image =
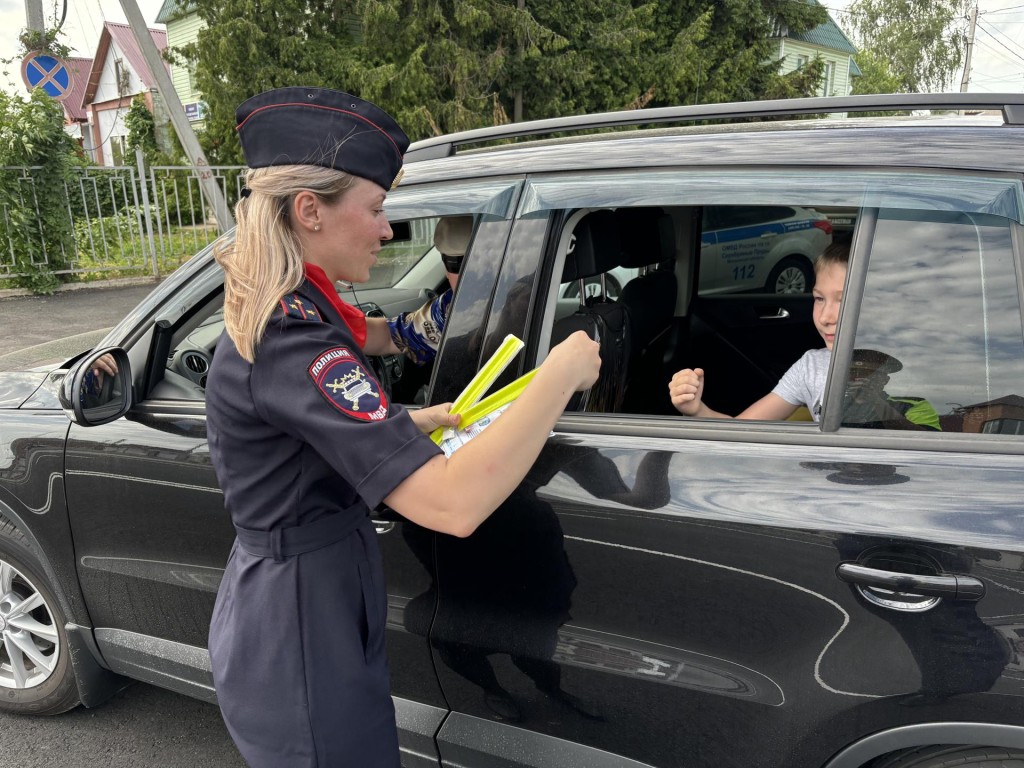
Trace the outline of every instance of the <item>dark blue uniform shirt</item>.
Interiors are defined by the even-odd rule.
[[[342,312],[351,312],[329,288],[322,272],[307,266],[307,281],[283,299],[270,321],[251,364],[242,359],[226,333],[218,343],[207,386],[208,431],[211,457],[237,536],[217,598],[210,633],[210,652],[218,698],[227,725],[244,758],[255,768],[350,766],[398,768],[398,747],[384,645],[387,603],[380,555],[369,511],[440,449],[421,433],[401,406],[389,403]]]

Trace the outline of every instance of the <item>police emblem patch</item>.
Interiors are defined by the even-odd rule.
[[[286,316],[306,320],[314,320],[322,323],[321,315],[315,306],[308,300],[297,294],[291,294],[282,298],[280,304]]]
[[[365,421],[378,421],[388,417],[388,398],[377,381],[361,364],[358,358],[346,347],[335,347],[321,354],[309,365],[308,372],[321,394],[340,411],[353,419]]]

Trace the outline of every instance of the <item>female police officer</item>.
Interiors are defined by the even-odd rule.
[[[237,126],[248,166],[246,189],[236,208],[237,239],[217,255],[225,273],[225,337],[218,344],[207,387],[210,454],[237,534],[214,609],[209,646],[218,699],[229,730],[245,759],[254,767],[399,766],[399,757],[384,645],[386,599],[379,551],[368,511],[383,502],[416,523],[451,535],[468,536],[521,481],[572,393],[595,382],[600,364],[596,345],[581,332],[552,349],[530,386],[495,425],[447,459],[424,433],[456,419],[444,405],[411,413],[390,401],[373,376],[365,354],[397,353],[385,319],[369,319],[338,299],[334,281],[366,282],[377,252],[392,233],[382,209],[386,193],[399,175],[408,139],[391,117],[375,105],[335,90],[296,87],[273,90],[248,99],[237,111]]]

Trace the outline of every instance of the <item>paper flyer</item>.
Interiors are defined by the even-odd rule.
[[[487,397],[479,399],[500,375],[523,347],[524,343],[513,335],[509,335],[453,403],[452,412],[461,414],[459,426],[435,429],[429,437],[449,455],[481,432],[494,421],[523,390],[537,371],[531,371]]]

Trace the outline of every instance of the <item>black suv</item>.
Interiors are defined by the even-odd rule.
[[[389,315],[418,306],[444,286],[443,268],[430,238],[440,216],[469,214],[476,223],[446,334],[433,367],[417,367],[401,358],[377,359],[377,371],[397,401],[411,405],[451,401],[510,332],[527,343],[498,386],[531,369],[567,330],[601,316],[602,378],[564,414],[525,483],[467,540],[431,533],[382,508],[373,513],[388,573],[388,646],[405,766],[510,766],[824,768],[1024,765],[1024,96],[950,94],[806,100],[648,110],[504,126],[418,142],[409,152],[405,178],[385,205],[396,232],[372,284],[342,294],[369,312]],[[130,677],[214,701],[206,643],[210,614],[233,534],[209,460],[202,387],[222,326],[222,275],[207,249],[162,284],[91,353],[56,368],[0,377],[0,708],[32,714],[96,705]],[[691,419],[674,411],[666,384],[679,368],[704,368],[709,406],[733,414],[769,391],[794,360],[822,343],[812,324],[811,259],[828,244],[846,239],[852,248],[844,299],[821,412],[784,422]],[[859,420],[848,396],[856,352],[866,348],[899,359],[885,391],[935,408],[928,430]],[[120,376],[86,397],[90,362],[113,347],[122,362]],[[927,117],[847,117],[848,112],[946,109]],[[814,113],[828,119],[777,119]]]

